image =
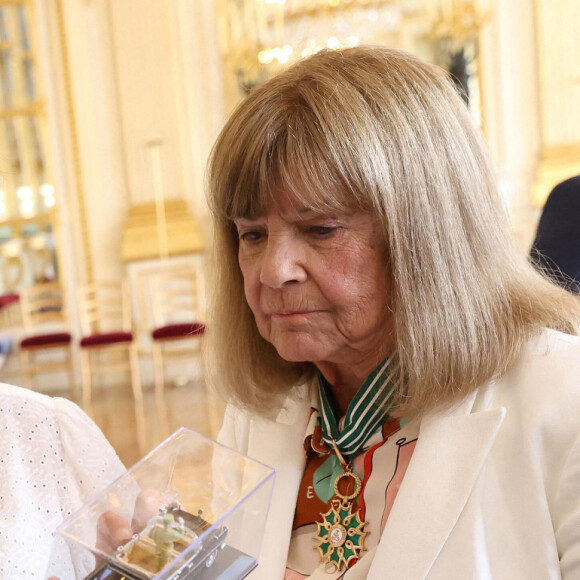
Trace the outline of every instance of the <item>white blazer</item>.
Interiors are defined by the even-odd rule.
[[[548,330],[530,343],[518,363],[499,381],[487,383],[452,410],[428,415],[422,420],[417,445],[377,548],[366,554],[346,575],[347,579],[365,578],[369,580],[464,579],[546,580],[559,578],[580,579],[580,339]],[[299,387],[275,420],[257,417],[229,406],[220,437],[220,441],[278,470],[258,567],[250,576],[252,580],[278,580],[284,575],[296,499],[305,463],[303,442],[310,406],[308,387]]]

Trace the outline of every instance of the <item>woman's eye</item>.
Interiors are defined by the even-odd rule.
[[[315,236],[322,237],[327,237],[333,234],[337,230],[337,226],[311,226],[309,229],[310,233],[314,234]]]
[[[262,235],[262,233],[258,231],[250,231],[246,232],[243,232],[239,234],[240,241],[241,240],[245,242],[256,242],[260,240]]]

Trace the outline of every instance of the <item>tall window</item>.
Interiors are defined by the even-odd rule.
[[[56,265],[52,227],[54,220],[55,192],[47,162],[45,129],[46,125],[45,100],[39,81],[37,56],[35,51],[34,16],[34,4],[32,0],[0,0],[0,294],[17,292],[19,288],[56,277]]]

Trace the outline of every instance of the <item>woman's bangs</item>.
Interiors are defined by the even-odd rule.
[[[254,218],[265,213],[272,204],[274,197],[269,185],[272,180],[269,176],[270,172],[267,168],[268,162],[268,148],[266,144],[260,150],[249,153],[247,149],[239,148],[239,159],[229,159],[228,164],[229,179],[224,180],[224,187],[221,194],[220,212],[225,219],[231,221],[237,218]]]
[[[322,213],[350,211],[353,207],[352,195],[348,195],[344,181],[336,169],[327,162],[329,155],[321,155],[316,152],[316,146],[296,147],[289,139],[283,144],[278,140],[271,153],[263,151],[261,156],[250,163],[247,159],[234,187],[229,193],[228,200],[222,207],[226,219],[231,220],[241,217],[253,219],[266,213],[277,202],[282,191],[297,201],[300,206]]]
[[[330,162],[334,157],[330,151],[327,143],[322,143],[306,134],[299,139],[289,131],[283,145],[278,147],[275,156],[272,174],[274,180],[268,184],[269,188],[274,187],[277,192],[283,191],[297,201],[301,206],[320,213],[343,212],[352,209],[352,197],[347,192],[349,188],[337,167],[333,166]]]
[[[324,124],[309,105],[302,102],[297,106],[287,105],[265,124],[257,134],[243,128],[238,136],[238,146],[223,157],[226,176],[220,180],[223,185],[220,198],[219,211],[225,219],[232,220],[241,217],[252,219],[265,214],[277,201],[282,192],[292,197],[302,206],[321,213],[347,212],[369,204],[353,184],[349,169],[354,160],[345,159],[344,145],[339,138],[341,131],[321,131],[321,125],[334,123],[328,118]]]

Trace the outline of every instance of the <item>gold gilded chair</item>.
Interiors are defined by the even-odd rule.
[[[49,282],[32,286],[21,291],[20,300],[22,319],[25,335],[20,342],[20,358],[24,381],[28,389],[33,387],[33,379],[37,374],[64,371],[68,373],[70,389],[75,392],[74,367],[72,352],[72,336],[68,328],[69,321],[62,287],[56,282]]]
[[[122,371],[130,373],[133,394],[136,402],[142,403],[142,392],[139,369],[138,342],[134,340],[128,284],[124,281],[120,283],[101,282],[78,287],[78,297],[82,335],[79,345],[80,353],[83,389],[83,403],[89,407],[92,397],[92,375]]]
[[[193,361],[200,350],[202,337],[205,331],[204,316],[204,283],[203,274],[192,266],[181,269],[173,269],[152,274],[146,279],[153,323],[150,328],[154,367],[155,389],[158,396],[163,392],[166,380],[165,375],[166,366],[171,361]]]

